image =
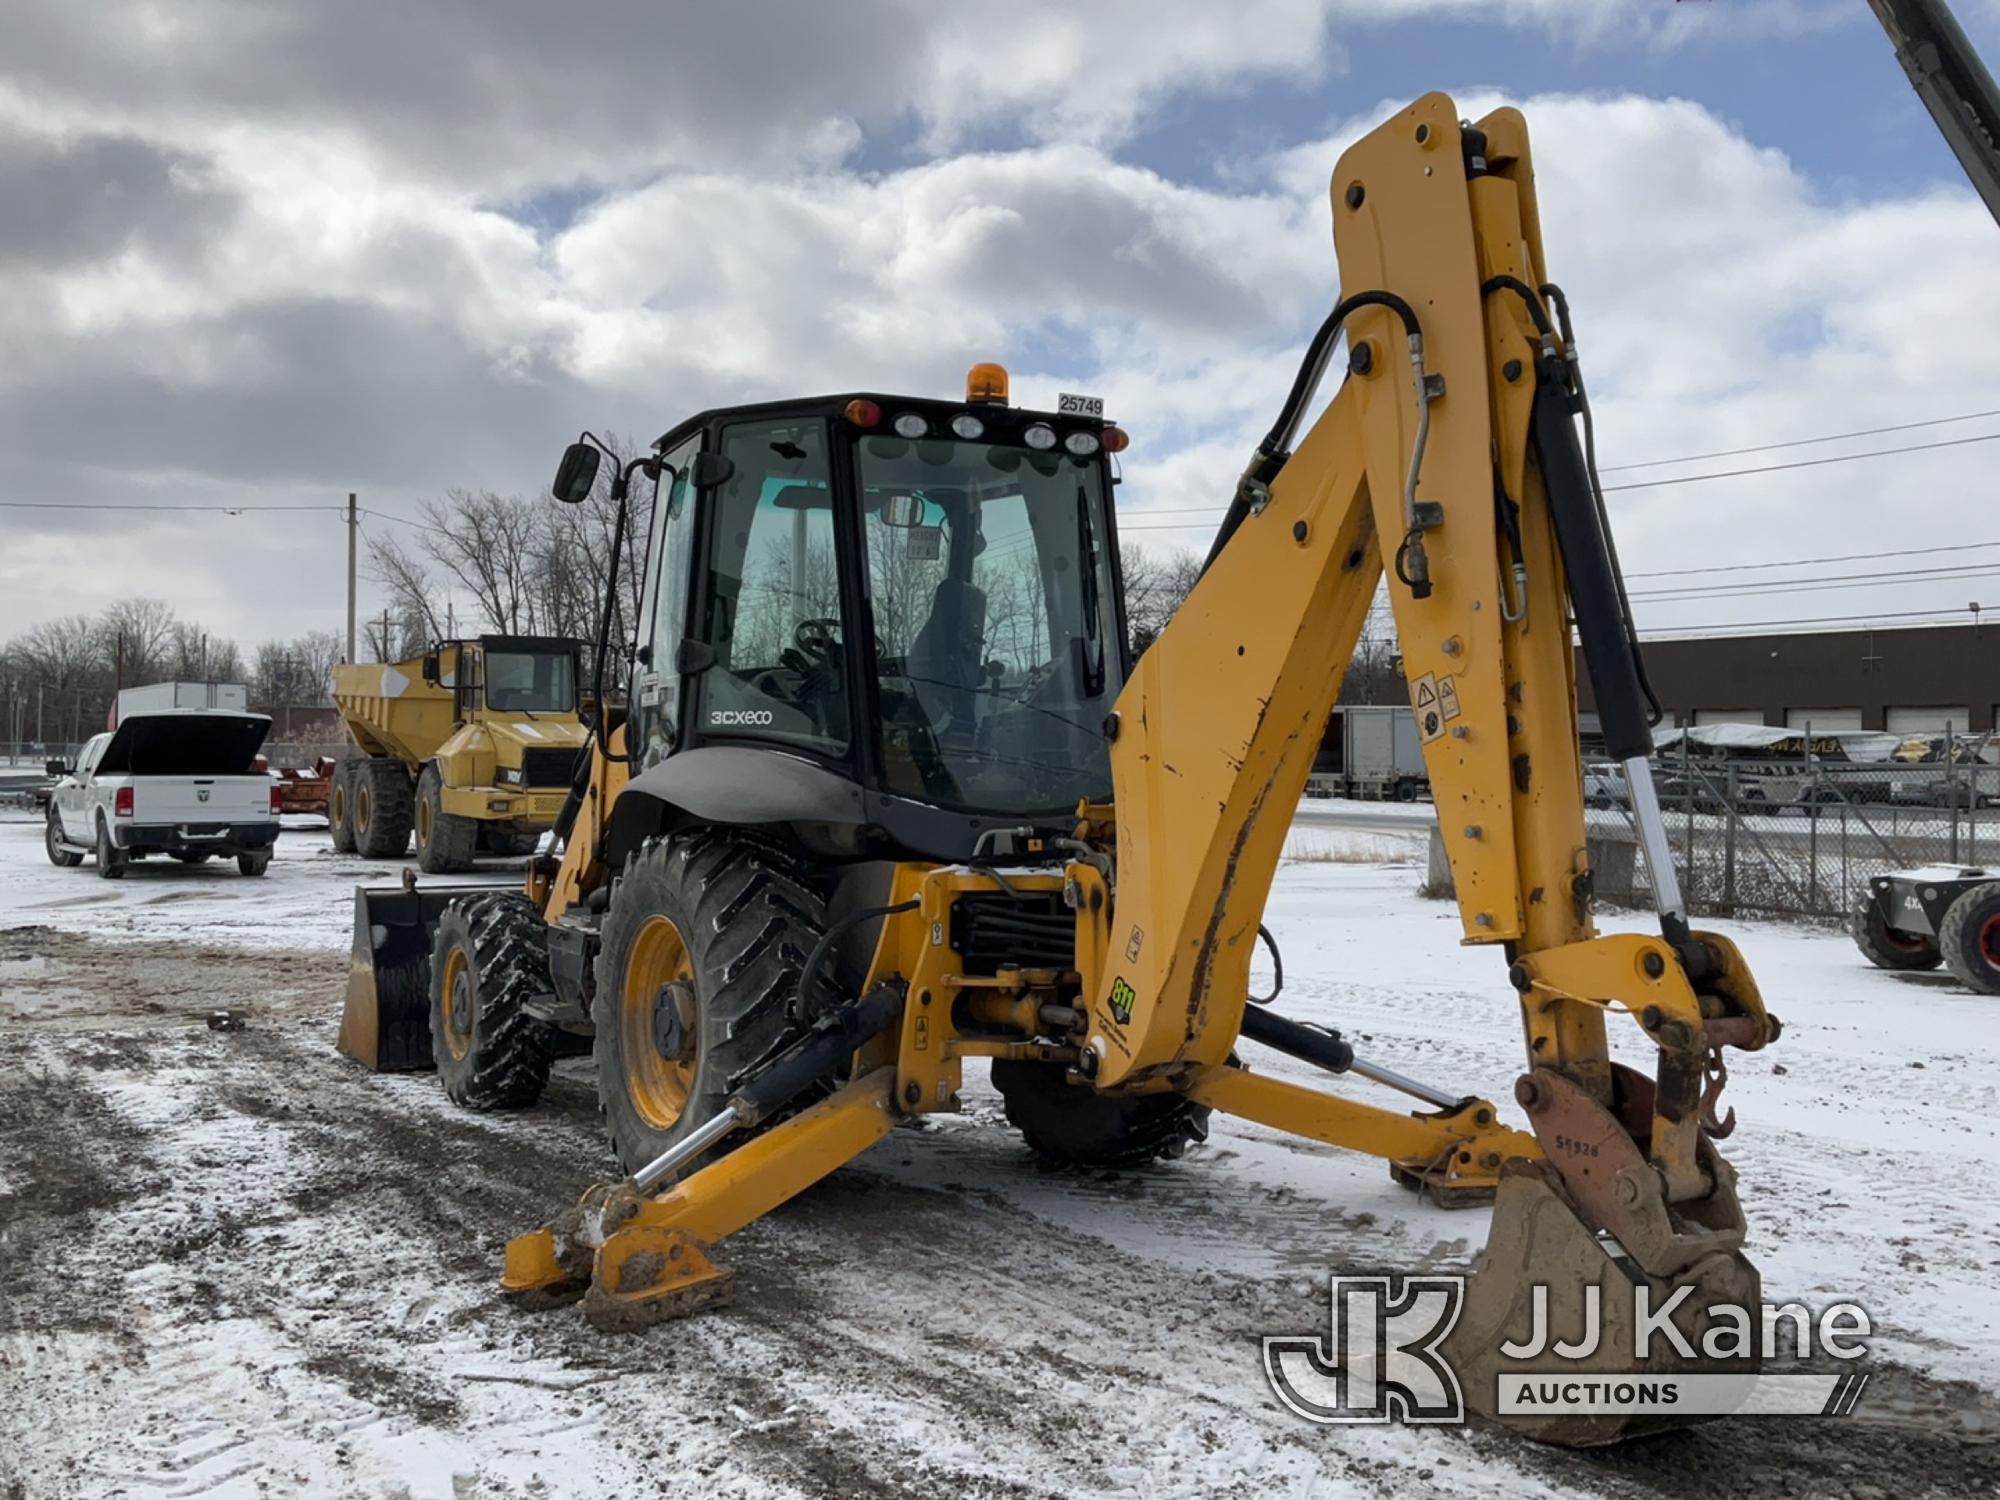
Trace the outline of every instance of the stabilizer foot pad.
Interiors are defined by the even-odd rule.
[[[592,1326],[604,1331],[632,1330],[728,1303],[734,1296],[734,1272],[712,1263],[702,1246],[679,1231],[632,1226],[612,1234],[598,1252],[590,1285],[583,1297],[583,1315]]]

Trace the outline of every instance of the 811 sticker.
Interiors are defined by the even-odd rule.
[[[1114,980],[1109,997],[1110,1010],[1115,1020],[1121,1025],[1129,1024],[1136,999],[1136,992],[1124,978],[1119,977]]]

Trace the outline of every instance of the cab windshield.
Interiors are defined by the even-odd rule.
[[[493,711],[568,713],[577,707],[573,656],[564,652],[489,651],[484,658],[486,702]]]
[[[1067,811],[1081,798],[1108,798],[1111,770],[1101,727],[1123,682],[1105,527],[1101,463],[1060,452],[951,440],[910,440],[878,434],[857,440],[857,456],[882,714],[881,751],[889,790],[962,809],[1030,813]]]

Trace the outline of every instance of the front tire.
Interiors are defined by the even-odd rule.
[[[779,846],[734,830],[705,830],[649,841],[629,858],[612,891],[596,967],[594,1051],[600,1098],[612,1147],[624,1170],[634,1173],[718,1113],[730,1095],[732,1078],[768,1054],[791,1029],[788,1009],[806,959],[826,929],[825,906],[799,866]]]
[[[402,858],[408,851],[414,819],[414,797],[412,780],[402,763],[386,757],[373,757],[355,765],[352,781],[352,815],[357,851],[368,858]]]
[[[1142,1166],[1158,1159],[1181,1157],[1189,1146],[1207,1140],[1210,1109],[1177,1093],[1111,1096],[1066,1082],[1062,1065],[1000,1059],[992,1063],[991,1078],[1003,1097],[1007,1117],[1036,1155],[1053,1164],[1102,1168]]]
[[[418,783],[414,818],[419,868],[428,873],[457,873],[472,870],[479,831],[478,821],[446,813],[442,804],[442,776],[434,762],[426,765]]]
[[[1965,891],[1951,903],[1939,925],[1938,946],[1951,973],[1969,988],[1984,994],[2000,994],[2000,882],[1987,882]]]
[[[66,847],[63,840],[59,814],[52,805],[48,810],[45,832],[45,850],[52,864],[61,868],[76,868],[82,864],[84,856]]]
[[[111,837],[108,823],[100,816],[97,823],[96,842],[96,866],[99,877],[107,880],[122,879],[126,873],[128,859],[125,853],[117,848]]]
[[[525,1009],[532,1000],[552,992],[545,923],[530,899],[516,893],[492,893],[455,899],[442,913],[433,947],[430,1025],[437,1072],[447,1095],[455,1104],[477,1111],[520,1108],[533,1104],[543,1093],[557,1049],[556,1029]]]
[[[1876,967],[1893,971],[1918,971],[1936,969],[1945,959],[1937,939],[1905,933],[1889,927],[1876,900],[1865,893],[1860,899],[1852,918],[1853,937],[1859,950]]]

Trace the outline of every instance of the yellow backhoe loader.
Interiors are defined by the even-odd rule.
[[[616,475],[618,498],[642,475],[657,491],[628,713],[601,713],[557,831],[563,852],[534,863],[525,890],[361,892],[346,1028],[381,1065],[436,1063],[455,1097],[486,1107],[533,1099],[564,1036],[593,1035],[598,1087],[624,1178],[507,1248],[503,1286],[527,1303],[572,1300],[606,1327],[686,1313],[727,1295],[719,1243],[914,1117],[957,1108],[965,1060],[987,1058],[1010,1119],[1036,1151],[1064,1161],[1131,1164],[1181,1154],[1215,1110],[1384,1159],[1400,1182],[1446,1202],[1492,1202],[1492,1232],[1447,1349],[1474,1409],[1494,1411],[1496,1386],[1546,1293],[1547,1329],[1570,1340],[1601,1318],[1600,1352],[1571,1370],[1752,1370],[1754,1353],[1631,1354],[1638,1293],[1690,1334],[1760,1292],[1715,1111],[1726,1048],[1762,1049],[1779,1035],[1735,946],[1687,924],[1649,774],[1649,699],[1605,517],[1568,306],[1548,276],[1525,123],[1505,108],[1472,125],[1432,93],[1346,151],[1330,187],[1342,295],[1237,488],[1198,585],[1150,650],[1129,660],[1111,494],[1124,434],[1082,398],[1045,413],[1009,405],[1004,370],[975,366],[963,401],[855,393],[703,412]],[[1526,1051],[1516,1129],[1491,1102],[1401,1076],[1250,995],[1261,917],[1293,811],[1384,569],[1463,925],[1520,1006]],[[1659,935],[1598,936],[1592,920],[1571,632],[1575,625],[1610,751],[1622,761],[1659,908]],[[1603,1443],[1675,1418],[1575,1415],[1507,1418],[1536,1438]],[[1370,1088],[1310,1089],[1260,1070],[1268,1048]],[[587,434],[563,456],[555,498],[587,496],[601,451]],[[1607,1026],[1636,1025],[1656,1055],[1650,1074],[1611,1061]],[[1347,373],[1329,407],[1298,436],[1342,341]]]

